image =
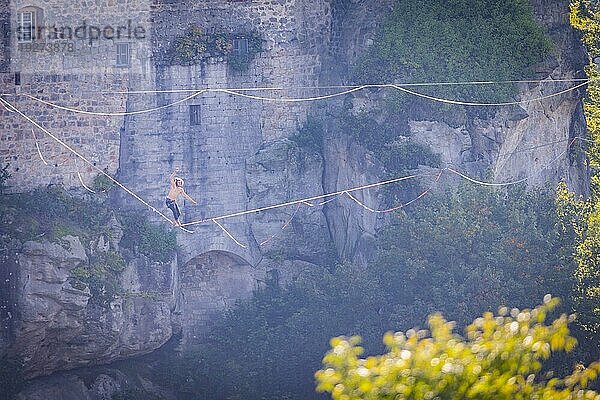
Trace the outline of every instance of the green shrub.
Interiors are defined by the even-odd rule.
[[[105,269],[118,273],[122,272],[125,269],[126,265],[125,261],[121,255],[117,252],[113,251],[109,251],[105,253],[101,253],[98,257],[94,262],[94,264],[98,265]]]
[[[135,250],[154,261],[163,262],[169,262],[173,257],[177,248],[176,235],[162,224],[152,224],[140,214],[131,214],[123,218],[124,232],[121,242],[121,246]]]
[[[119,274],[125,269],[126,265],[125,261],[119,253],[112,251],[101,253],[91,257],[89,266],[81,266],[71,270],[71,286],[80,290],[84,290],[86,285],[90,288],[90,292],[92,296],[91,302],[97,304],[104,306],[108,306],[116,297],[123,294],[119,282]]]
[[[233,36],[233,38],[244,38],[248,40],[248,52],[241,54],[229,53],[228,57],[228,61],[229,65],[234,71],[243,72],[247,71],[250,64],[255,58],[262,50],[263,40],[256,32],[251,32],[246,34],[238,35]]]
[[[297,143],[299,147],[322,154],[323,150],[324,130],[322,121],[313,117],[308,117],[306,122],[291,139]]]
[[[57,240],[61,239],[66,236],[77,236],[81,233],[78,230],[71,226],[69,226],[57,224],[54,228],[53,231],[52,237]]]
[[[207,57],[206,53],[208,48],[207,39],[202,30],[198,27],[191,27],[186,34],[176,39],[172,49],[172,62],[177,65],[192,65],[200,62]]]
[[[233,70],[243,72],[247,70],[249,65],[257,55],[262,51],[263,39],[255,32],[251,32],[235,34],[231,34],[223,32],[209,33],[205,33],[200,27],[192,26],[186,33],[186,34],[176,38],[169,52],[170,56],[170,63],[176,65],[194,65],[204,62],[211,57],[225,57]],[[244,38],[248,40],[248,51],[245,53],[238,53],[234,52],[232,41],[240,38]]]
[[[109,178],[102,174],[98,174],[94,179],[93,184],[93,189],[98,192],[107,192],[109,191],[115,186],[113,182]],[[105,172],[108,173],[108,169],[105,169]]]
[[[380,124],[369,112],[357,115],[346,115],[343,119],[342,131],[353,137],[375,155],[383,164],[388,175],[395,177],[420,166],[439,167],[441,158],[430,150],[427,146],[411,141],[409,136],[402,136],[393,123],[385,122]]]
[[[573,291],[578,315],[578,324],[593,341],[597,352],[600,350],[600,344],[597,339],[600,332],[600,266],[600,80],[600,66],[593,60],[600,56],[600,5],[597,1],[583,0],[574,0],[571,4],[570,23],[582,33],[582,40],[587,50],[590,62],[585,70],[590,80],[584,102],[584,110],[587,128],[587,136],[586,151],[589,162],[591,177],[591,191],[589,199],[578,198],[563,186],[559,204],[564,212],[567,230],[575,235],[577,244],[575,251],[575,256],[578,266],[575,272],[576,284]]]
[[[397,400],[420,399],[522,400],[539,399],[556,400],[579,399],[600,399],[600,394],[588,389],[589,382],[594,380],[600,371],[600,362],[595,362],[586,369],[582,366],[577,366],[570,376],[560,379],[548,375],[540,377],[543,362],[554,352],[570,352],[578,342],[569,333],[568,324],[569,318],[564,314],[550,324],[545,323],[547,316],[559,302],[548,295],[544,299],[544,304],[532,310],[520,310],[501,307],[497,316],[488,311],[467,327],[465,338],[453,332],[455,323],[447,322],[439,313],[431,315],[428,324],[431,331],[388,332],[384,337],[387,353],[366,358],[360,358],[364,351],[360,346],[360,337],[347,338],[339,337],[331,340],[331,349],[323,359],[324,368],[316,373],[319,391],[331,393],[333,400]]]
[[[52,240],[58,240],[67,235],[74,235],[84,238],[96,234],[104,229],[107,222],[112,214],[112,210],[97,201],[86,201],[72,196],[61,187],[55,186],[49,186],[45,188],[39,188],[29,193],[9,195],[2,195],[1,202],[7,215],[12,221],[11,225],[0,226],[0,230],[9,233],[19,240],[31,240],[43,235]]]
[[[494,1],[490,0],[415,0],[411,1],[396,1],[394,9],[384,24],[373,45],[354,67],[355,78],[363,82],[435,82],[508,80],[531,78],[533,66],[543,60],[551,50],[551,43],[533,19],[531,7],[528,0]],[[418,89],[423,92],[432,95],[484,102],[507,100],[515,92],[515,87],[507,85],[481,85],[477,86],[452,86]]]

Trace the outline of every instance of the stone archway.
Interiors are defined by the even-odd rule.
[[[229,307],[233,306],[236,300],[250,297],[260,276],[259,272],[243,259],[235,254],[223,251],[210,251],[194,258],[184,265],[180,273],[180,296],[178,309],[181,319],[181,345],[183,350],[188,350],[202,341],[216,317]]]

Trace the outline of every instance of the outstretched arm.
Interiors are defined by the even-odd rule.
[[[182,196],[191,202],[195,205],[197,205],[197,202],[193,199],[182,189],[181,192]]]
[[[175,168],[173,172],[171,173],[170,178],[169,177],[171,187],[174,188],[175,186],[175,178],[176,174],[179,170],[179,168]]]

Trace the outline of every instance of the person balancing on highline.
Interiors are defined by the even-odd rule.
[[[181,227],[181,223],[179,220],[181,214],[177,203],[177,199],[180,194],[187,199],[195,205],[198,203],[190,197],[184,190],[184,182],[182,178],[176,177],[176,175],[180,168],[176,168],[170,176],[170,187],[169,192],[166,198],[166,206],[173,212],[174,218],[173,224],[177,226]]]

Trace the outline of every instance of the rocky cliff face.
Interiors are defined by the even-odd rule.
[[[583,67],[587,61],[583,47],[569,24],[568,16],[569,2],[561,0],[532,1],[535,18],[556,45],[552,54],[536,68],[536,77],[547,82],[540,84],[520,84],[518,99],[528,102],[520,106],[492,108],[483,114],[474,108],[455,106],[450,116],[428,117],[426,111],[420,110],[419,101],[400,117],[410,140],[427,146],[440,157],[443,166],[453,166],[472,176],[499,182],[508,182],[526,178],[530,187],[553,185],[564,179],[570,188],[585,195],[589,192],[588,176],[583,142],[578,140],[586,131],[581,100],[583,89],[540,101],[529,101],[573,87],[573,82],[551,82],[555,80],[584,77]],[[334,2],[332,29],[334,39],[331,47],[330,58],[326,59],[321,82],[341,84],[349,78],[350,67],[373,45],[376,34],[385,16],[393,8],[393,1],[353,1],[349,2]],[[335,120],[329,127],[324,161],[325,171],[323,184],[327,191],[335,191],[382,179],[382,169],[358,143],[353,143]],[[332,239],[340,257],[362,263],[369,253],[369,239],[384,220],[368,213],[354,203],[341,201],[328,206],[326,213]],[[329,110],[344,109],[355,114],[374,109],[384,109],[388,92],[382,90],[378,93],[359,91],[339,102],[329,104]],[[376,189],[362,193],[364,202],[373,208],[382,208],[383,198]],[[447,184],[458,182],[447,174],[440,182]],[[390,117],[383,112],[377,118]]]
[[[15,272],[6,279],[12,284],[9,290],[2,293],[2,304],[10,306],[12,312],[5,316],[9,334],[0,351],[23,361],[25,377],[29,378],[84,366],[102,364],[153,351],[170,339],[172,332],[171,311],[174,307],[177,265],[175,260],[169,263],[150,263],[146,257],[131,257],[127,251],[118,247],[119,238],[109,234],[99,236],[84,246],[79,237],[66,235],[57,242],[43,241],[12,242],[5,268]],[[119,296],[109,297],[111,289],[108,284],[90,289],[93,283],[85,284],[78,280],[76,270],[94,270],[90,262],[90,255],[115,250],[123,254],[128,259],[117,281]],[[111,233],[118,228],[113,225]]]

